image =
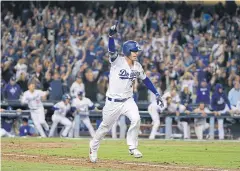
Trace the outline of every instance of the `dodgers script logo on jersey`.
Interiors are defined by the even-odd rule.
[[[122,79],[128,79],[132,81],[140,75],[140,72],[139,72],[135,70],[130,70],[132,71],[130,75],[125,69],[121,69],[119,74],[119,78]]]

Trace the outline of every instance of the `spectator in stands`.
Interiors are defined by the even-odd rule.
[[[10,81],[4,88],[4,95],[5,99],[10,100],[17,100],[19,99],[21,94],[22,94],[22,90],[20,86],[16,83],[16,78],[14,75],[10,80]]]
[[[88,68],[88,70],[87,68],[83,74],[83,80],[85,87],[86,97],[92,100],[93,101],[97,101],[97,83],[99,78],[101,74],[101,70],[100,69],[102,68],[98,68],[99,70],[99,71],[96,77],[94,78],[93,72],[92,69]]]
[[[211,112],[206,106],[205,108],[205,102],[200,102],[198,108],[194,109],[193,113],[194,112],[200,114],[201,114],[202,118],[200,118],[194,119],[194,126],[196,135],[199,140],[202,140],[203,138],[203,132],[207,129],[209,128],[209,124],[206,121],[206,117],[208,113],[212,113]]]
[[[47,91],[49,89],[50,85],[51,81],[52,83],[52,77],[51,79],[52,75],[50,71],[47,71],[45,74],[45,78],[43,80],[43,91]]]
[[[236,81],[233,88],[229,91],[228,95],[228,99],[229,99],[231,105],[237,107],[237,104],[240,103],[240,83],[237,81]],[[240,110],[239,107],[238,109]]]
[[[4,97],[4,91],[3,91],[6,84],[6,83],[4,79],[1,79],[1,98],[3,101]]]
[[[19,59],[17,64],[14,68],[16,71],[16,76],[17,80],[18,80],[22,72],[23,73],[27,74],[28,65],[27,67],[26,62],[27,61],[23,58],[20,58],[22,59]]]
[[[32,127],[28,124],[28,119],[27,118],[23,118],[22,121],[22,126],[20,126],[19,131],[19,135],[20,137],[25,136],[34,136],[34,131]]]
[[[85,86],[82,80],[82,76],[78,75],[76,78],[76,81],[71,85],[70,92],[71,97],[73,98],[77,97],[77,96],[79,92],[83,92],[85,95]]]
[[[18,80],[17,83],[21,88],[22,91],[24,92],[28,90],[28,84],[27,75],[26,77],[27,73],[25,72],[21,72]]]
[[[99,102],[104,100],[105,96],[108,86],[108,77],[104,75],[100,77],[97,84],[98,89],[97,100]]]
[[[34,74],[36,78],[38,78],[39,81],[42,82],[44,77],[44,75],[42,71],[42,65],[38,65],[34,66],[37,67],[33,69],[36,70],[32,73]]]
[[[199,104],[200,102],[204,102],[204,104],[209,105],[210,103],[210,93],[211,89],[210,86],[211,88],[210,84],[207,83],[206,79],[203,79],[197,89],[196,95],[197,95],[196,99],[196,103]]]
[[[1,64],[1,70],[2,78],[7,82],[9,82],[11,77],[14,75],[13,69],[12,64],[13,66],[13,59],[9,57],[6,57],[4,61],[4,59],[2,59]]]
[[[219,114],[223,114],[227,112],[232,112],[232,108],[230,103],[226,95],[223,91],[223,86],[221,84],[217,84],[215,87],[214,93],[212,95],[211,102],[211,106],[214,112],[215,111],[219,113]],[[219,139],[223,140],[224,138],[224,119],[220,118],[218,118],[218,123]]]
[[[61,80],[58,72],[55,72],[53,77],[53,81],[51,81],[50,86],[50,90],[51,90],[49,94],[49,100],[61,100],[61,99],[63,95],[63,87],[62,82]]]
[[[194,76],[189,72],[187,72],[180,78],[181,84],[181,91],[183,91],[184,87],[187,86],[190,92],[193,93],[194,86],[195,86],[197,81],[196,80]]]
[[[185,85],[182,92],[181,93],[181,98],[180,96],[181,102],[181,104],[185,106],[187,109],[187,110],[191,111],[192,109],[191,110],[192,98],[192,94],[189,90],[189,87],[186,85]]]
[[[67,67],[64,65],[63,64],[60,68],[60,72],[61,78],[63,85],[63,89],[64,93],[68,93],[69,91],[69,84],[68,86],[69,82],[69,78],[71,71],[72,65],[70,64],[68,64]]]

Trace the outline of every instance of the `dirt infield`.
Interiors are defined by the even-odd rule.
[[[30,155],[22,153],[3,152],[2,155],[2,159],[4,160],[17,161],[25,162],[44,163],[60,165],[79,166],[87,168],[97,169],[98,168],[103,168],[116,169],[145,171],[171,171],[169,170],[176,171],[202,171],[214,171],[221,170],[223,171],[225,169],[206,168],[202,168],[187,166],[187,167],[169,164],[167,163],[160,164],[150,163],[146,163],[132,162],[134,163],[124,161],[108,160],[101,160],[101,159],[96,163],[90,163],[89,159],[87,158],[72,158],[60,157],[44,155]],[[33,144],[31,143],[2,143],[2,149],[17,149],[21,148],[23,149],[30,148],[38,149],[49,148],[53,148],[70,147],[75,144],[65,142],[53,143],[42,143],[38,142]]]

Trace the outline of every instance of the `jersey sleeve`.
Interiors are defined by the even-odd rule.
[[[88,106],[91,107],[94,105],[92,101],[89,99],[87,99]]]
[[[63,105],[62,107],[61,103],[57,103],[54,105],[55,106],[53,107],[58,109],[57,112],[61,113],[63,110]]]
[[[115,65],[120,58],[121,58],[117,52],[113,53],[109,53],[109,61],[111,65]]]
[[[46,92],[41,90],[38,90],[39,95],[42,97],[46,95]]]
[[[146,77],[146,75],[140,63],[137,63],[138,67],[137,65],[139,74],[138,78],[141,78],[139,79],[144,80]]]
[[[21,103],[24,104],[28,102],[26,94],[26,92],[24,92],[22,98],[21,99]]]
[[[77,100],[73,99],[71,105],[71,107],[76,107],[76,101]]]

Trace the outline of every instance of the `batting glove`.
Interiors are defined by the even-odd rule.
[[[116,21],[115,25],[111,26],[109,31],[109,35],[110,37],[117,33],[117,29],[118,21]]]
[[[160,95],[158,94],[156,95],[157,105],[158,105],[163,108],[164,106],[163,100],[162,99]]]

